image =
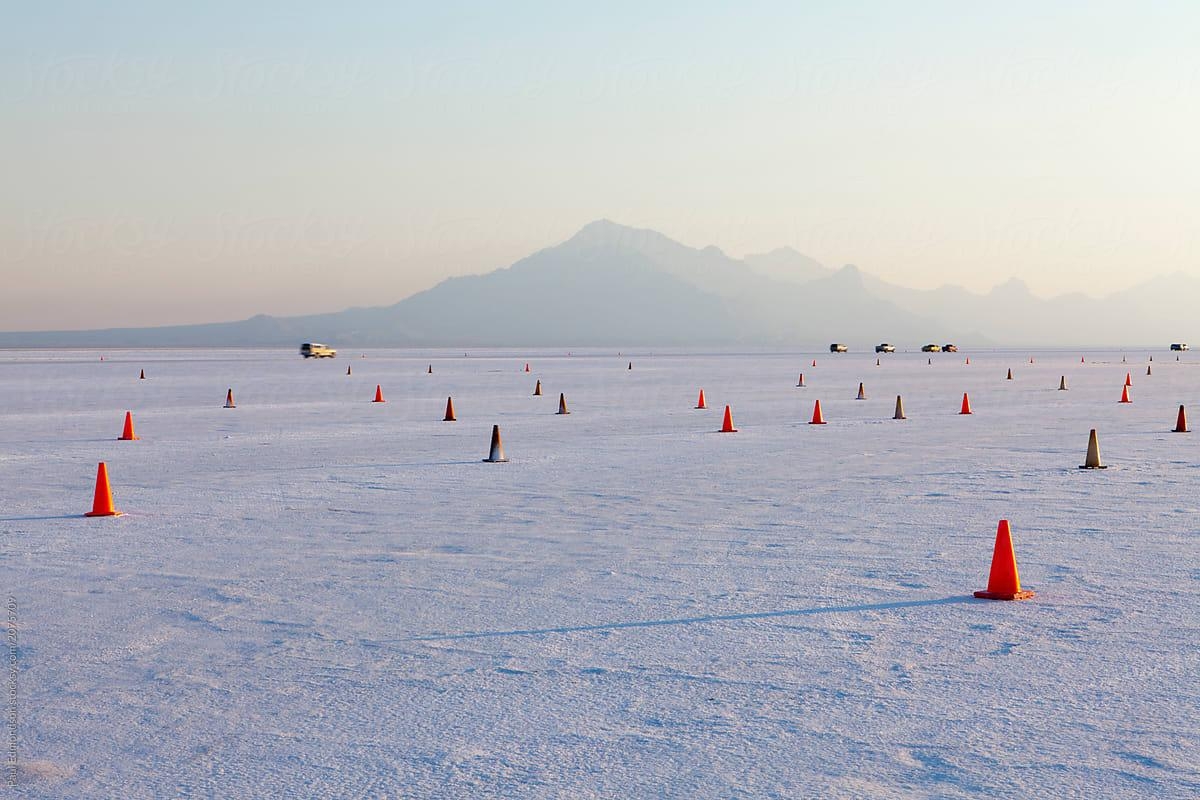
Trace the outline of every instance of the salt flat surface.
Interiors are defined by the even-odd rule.
[[[1149,353],[1048,353],[987,353],[875,355],[483,352],[367,351],[316,363],[284,350],[93,352],[0,351],[0,576],[18,606],[21,785],[2,796],[42,797],[782,798],[805,797],[1183,798],[1200,796],[1200,434],[1170,434],[1180,402],[1200,413],[1200,357]],[[1010,518],[1023,582],[1038,595],[1025,603],[981,602],[998,519]],[[107,461],[121,518],[85,519],[99,460]],[[501,424],[509,464],[482,464],[492,424]],[[1093,426],[1110,470],[1079,471]],[[116,442],[125,410],[132,410],[140,442]],[[716,434],[727,402],[740,432]],[[1133,373],[1132,405],[1117,404],[1126,372]],[[891,421],[896,393],[902,393],[909,420]],[[441,422],[447,395],[453,395],[459,422]],[[806,425],[819,397],[829,425]],[[561,390],[573,414],[554,415]],[[976,413],[957,415],[964,390]],[[710,410],[692,409],[702,387]],[[378,382],[388,403],[369,403]],[[227,387],[238,408],[221,408]]]

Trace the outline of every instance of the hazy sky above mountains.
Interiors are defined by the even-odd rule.
[[[735,257],[788,245],[833,267],[849,261],[890,281],[922,288],[953,282],[982,292],[1016,274],[1042,295],[1074,290],[1099,295],[1177,269],[1200,276],[1200,6],[1194,3],[694,2],[681,3],[202,3],[35,3],[12,6],[0,31],[0,153],[5,191],[0,192],[0,330],[231,320],[258,312],[292,314],[394,302],[449,275],[488,271],[567,238],[589,221],[602,217],[657,230],[692,246],[717,245]]]

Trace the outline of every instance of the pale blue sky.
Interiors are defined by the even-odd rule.
[[[287,314],[393,302],[448,275],[491,270],[566,237],[596,217],[651,228],[696,246],[716,244],[735,256],[790,245],[832,266],[851,262],[892,281],[927,288],[951,281],[982,291],[1016,274],[1041,295],[1071,290],[1104,293],[1176,269],[1200,275],[1200,5],[1193,3],[892,3],[516,3],[494,4],[121,3],[47,3],[10,7],[0,34],[0,143],[5,189],[0,195],[0,330],[227,320],[259,312]]]

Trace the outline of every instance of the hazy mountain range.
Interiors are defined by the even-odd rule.
[[[715,247],[692,249],[651,230],[635,229],[604,220],[590,223],[571,238],[488,274],[452,278],[392,305],[293,317],[256,316],[243,321],[197,325],[82,331],[0,333],[0,346],[296,346],[303,341],[322,341],[335,346],[710,346],[743,345],[814,347],[838,341],[859,349],[884,340],[912,350],[927,342],[973,345],[1161,345],[1186,339],[1200,295],[1200,280],[1180,274],[1157,278],[1099,300],[1075,293],[1045,300],[1037,298],[1016,278],[982,295],[952,285],[933,290],[916,290],[891,284],[848,265],[834,271],[789,247],[736,260]]]

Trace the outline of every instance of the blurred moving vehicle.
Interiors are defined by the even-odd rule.
[[[941,349],[944,352],[958,352],[958,347],[953,344],[944,344]]]
[[[1185,343],[1174,343],[1170,345],[1170,351],[1189,351],[1189,346]]]
[[[832,343],[829,348],[831,353],[845,353],[849,351],[847,345],[839,343]]]
[[[889,343],[882,343],[875,346],[875,353],[894,353],[896,349],[895,346]]]
[[[934,344],[925,344],[921,349],[922,352],[932,353],[935,352],[941,352],[942,350],[941,346]]]
[[[332,358],[336,357],[336,350],[323,344],[322,343],[305,343],[300,346],[300,354],[305,358]]]

